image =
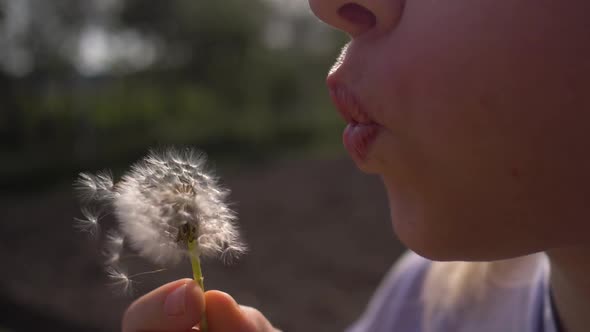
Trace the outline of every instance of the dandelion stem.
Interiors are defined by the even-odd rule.
[[[201,271],[199,255],[196,253],[195,246],[196,248],[195,240],[191,240],[193,241],[188,242],[188,246],[190,254],[190,257],[194,280],[197,281],[202,290],[205,291],[204,284],[204,279]],[[203,310],[200,323],[200,331],[207,332],[207,326],[206,311],[204,307]]]

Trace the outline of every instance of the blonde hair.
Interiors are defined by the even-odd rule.
[[[510,288],[522,286],[531,282],[531,279],[539,265],[540,261],[546,259],[543,252],[511,259],[489,262],[433,262],[426,274],[421,297],[424,308],[424,315],[423,319],[425,331],[430,331],[429,324],[433,323],[437,313],[443,312],[447,314],[457,313],[466,306],[470,306],[470,310],[486,309],[476,304],[484,300],[487,293],[495,288]]]

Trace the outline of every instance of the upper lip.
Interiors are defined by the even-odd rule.
[[[331,98],[343,119],[347,122],[353,124],[371,124],[375,123],[363,105],[359,98],[345,82],[346,75],[350,70],[350,51],[352,43],[348,43],[343,49],[335,64],[330,71],[326,81],[327,85],[329,89]]]
[[[346,122],[354,124],[370,124],[374,122],[369,115],[364,109],[357,96],[344,84],[328,79],[328,86],[332,100],[340,114]]]

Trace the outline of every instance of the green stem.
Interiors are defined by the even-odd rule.
[[[197,281],[203,292],[205,291],[204,284],[204,279],[201,270],[200,264],[200,260],[198,254],[196,254],[195,245],[196,245],[194,240],[188,243],[189,253],[190,253],[190,257],[194,280]],[[202,317],[200,323],[200,332],[207,332],[208,329],[206,315],[206,311],[203,307]]]

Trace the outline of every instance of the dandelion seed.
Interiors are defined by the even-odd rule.
[[[103,253],[103,254],[105,257],[106,258],[105,263],[106,266],[110,266],[119,263],[121,259],[121,253],[119,252],[107,252],[109,251]]]
[[[166,269],[161,269],[133,274],[134,275],[129,275],[125,272],[119,267],[110,266],[112,267],[107,268],[107,274],[108,278],[112,280],[111,286],[122,291],[123,293],[127,294],[131,294],[133,291],[133,285],[138,283],[132,279],[144,275],[159,273],[168,270]]]
[[[76,228],[81,231],[89,233],[92,235],[96,235],[98,231],[99,225],[98,221],[100,217],[98,213],[88,208],[82,208],[81,211],[84,218],[73,218],[76,222]]]
[[[105,264],[108,265],[116,264],[120,261],[122,252],[124,248],[124,237],[114,232],[109,232],[106,237],[106,245],[103,254],[106,258]]]
[[[107,242],[109,246],[110,247],[119,249],[123,247],[124,241],[124,237],[114,232],[109,232],[107,235]]]
[[[125,294],[131,294],[133,290],[132,285],[132,281],[128,275],[119,268],[112,266],[107,268],[106,272],[108,278],[112,280],[111,286],[115,288]]]
[[[75,187],[80,193],[82,199],[86,201],[97,200],[111,200],[115,194],[113,178],[111,173],[106,170],[95,175],[84,173],[80,173],[77,181]]]

